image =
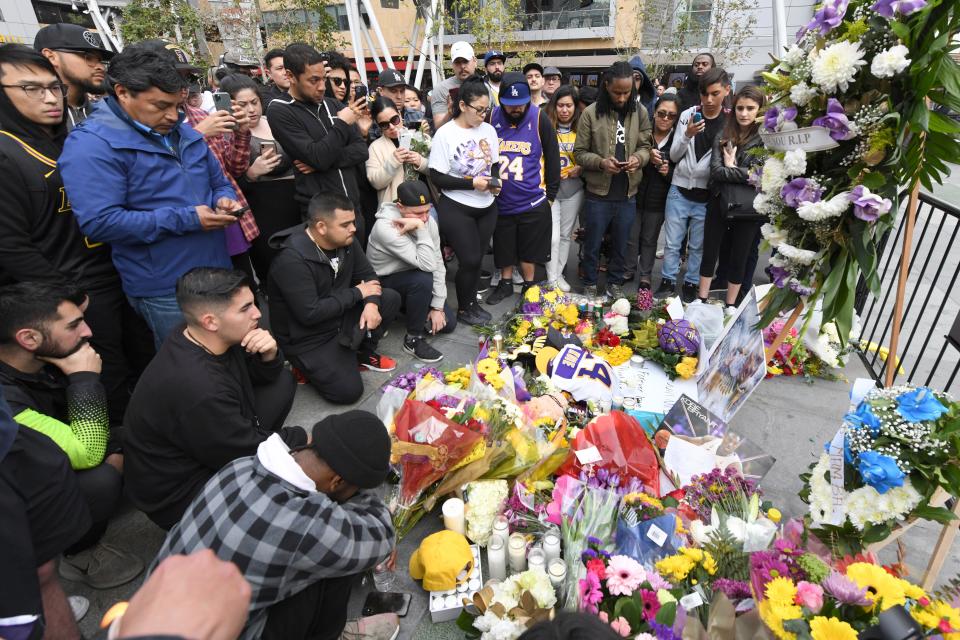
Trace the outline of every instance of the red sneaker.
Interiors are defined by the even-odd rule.
[[[387,356],[381,355],[374,352],[368,352],[366,353],[358,353],[358,361],[361,369],[365,369],[380,372],[389,372],[395,369],[397,364],[395,360]]]

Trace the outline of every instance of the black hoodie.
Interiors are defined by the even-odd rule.
[[[367,145],[355,125],[349,125],[335,116],[342,104],[328,97],[318,104],[302,102],[289,97],[272,100],[268,106],[268,117],[271,130],[277,142],[295,160],[299,160],[316,170],[308,175],[296,170],[295,177],[296,198],[304,210],[312,197],[320,192],[332,191],[344,194],[351,199],[358,211],[362,210],[359,190],[356,177],[356,167],[363,167],[368,157]]]
[[[101,243],[91,243],[81,232],[66,194],[57,164],[68,131],[62,121],[52,131],[27,119],[13,106],[5,92],[0,91],[0,200],[4,212],[0,219],[0,284],[30,280],[57,283],[70,282],[87,291],[119,286],[119,277],[111,261],[109,247]]]
[[[303,224],[275,233],[268,242],[272,248],[281,250],[271,265],[267,284],[271,326],[284,353],[295,355],[303,353],[336,337],[349,314],[345,312],[362,302],[372,302],[379,305],[380,296],[362,297],[357,285],[362,281],[378,280],[356,237],[350,245],[337,249],[338,268],[335,273],[330,260],[307,235]]]

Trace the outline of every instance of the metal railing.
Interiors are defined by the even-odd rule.
[[[960,249],[957,239],[960,234],[960,208],[932,195],[921,192],[909,263],[894,384],[908,382],[947,391],[956,391],[960,366],[960,344],[950,335],[956,332],[955,326],[960,320]],[[904,238],[907,198],[901,200],[905,208],[896,227],[887,232],[878,245],[878,272],[882,291],[877,298],[871,294],[862,279],[858,286],[856,307],[861,323],[861,332],[858,339],[859,355],[872,376],[883,385],[887,368],[895,364],[883,354],[890,341]]]

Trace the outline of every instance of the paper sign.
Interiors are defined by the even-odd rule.
[[[585,465],[595,463],[603,459],[596,446],[592,446],[581,450],[575,450],[575,454],[581,465]]]
[[[637,402],[636,410],[644,412],[666,414],[683,394],[696,401],[698,397],[697,383],[695,379],[684,380],[680,378],[670,380],[660,364],[645,360],[639,368],[628,364],[616,367],[620,383],[621,396],[635,398]]]
[[[693,476],[710,472],[716,465],[716,455],[707,448],[692,444],[678,437],[670,437],[664,455],[664,463],[671,473],[679,477],[681,487],[690,484]]]
[[[684,318],[684,310],[682,302],[679,297],[673,297],[668,304],[666,310],[672,320],[679,320]]]
[[[679,601],[680,605],[687,611],[695,609],[703,604],[703,600],[699,593],[694,592],[682,597]]]
[[[651,525],[647,533],[647,537],[651,540],[658,546],[662,547],[667,539],[667,534],[661,529],[655,525]]]

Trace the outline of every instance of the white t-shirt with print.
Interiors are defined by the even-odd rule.
[[[463,128],[454,121],[450,121],[439,128],[433,138],[429,160],[429,168],[455,177],[470,178],[481,176],[491,177],[491,166],[499,160],[498,152],[499,142],[497,134],[493,126],[485,122],[474,128]],[[463,189],[464,190],[443,190],[444,195],[461,204],[476,208],[486,208],[494,202],[495,196],[489,193]]]

